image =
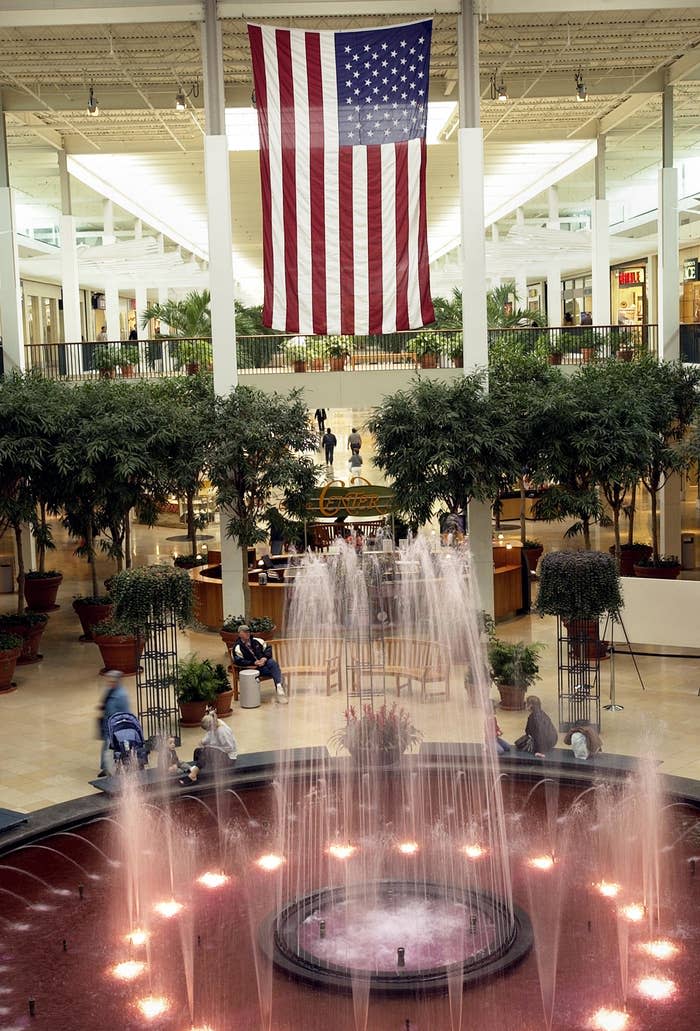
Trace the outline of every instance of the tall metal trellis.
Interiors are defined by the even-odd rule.
[[[566,733],[579,721],[589,722],[600,729],[601,714],[600,667],[601,658],[606,658],[608,653],[608,643],[600,638],[598,621],[585,619],[565,620],[557,616],[558,666],[558,712],[559,730]]]
[[[138,713],[146,738],[175,737],[176,744],[180,745],[180,723],[177,699],[177,642],[176,619],[171,609],[153,615],[142,630],[145,645],[141,663],[137,675],[137,697]]]

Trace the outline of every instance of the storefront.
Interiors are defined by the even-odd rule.
[[[611,267],[611,323],[619,325],[639,325],[647,322],[647,262],[647,260]]]
[[[562,280],[562,289],[563,312],[572,314],[575,324],[588,321],[581,318],[583,313],[592,313],[592,276],[588,274],[583,276]]]

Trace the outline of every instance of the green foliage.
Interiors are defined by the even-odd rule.
[[[119,366],[132,365],[137,365],[139,361],[139,350],[137,346],[132,344],[122,344],[119,353]]]
[[[100,371],[108,371],[116,369],[122,362],[122,356],[121,347],[116,345],[99,344],[95,346],[92,359],[92,364],[94,368]]]
[[[522,543],[522,547],[526,549],[533,549],[538,548],[542,546],[542,542],[538,540],[526,538]]]
[[[439,355],[442,349],[440,335],[432,331],[421,331],[408,341],[406,347],[407,351],[416,355],[416,358],[421,358],[427,355]]]
[[[212,345],[209,340],[201,339],[187,339],[177,344],[177,349],[176,354],[179,367],[190,365],[196,365],[211,366],[213,359],[213,354]]]
[[[25,578],[28,580],[38,580],[48,578],[56,577],[61,575],[60,571],[54,570],[36,571],[30,570],[25,572]]]
[[[192,582],[186,571],[171,567],[159,566],[138,567],[118,573],[111,579],[110,590],[114,603],[114,618],[135,631],[142,630],[151,622],[173,618],[181,629],[191,623],[193,616],[193,591]]]
[[[178,668],[177,699],[181,702],[205,702],[210,704],[214,702],[217,692],[218,678],[209,659],[200,660],[195,652],[185,659],[178,661]]]
[[[0,630],[3,628],[7,629],[14,626],[22,626],[26,628],[32,628],[40,625],[45,626],[48,621],[48,616],[42,613],[30,612],[22,612],[24,613],[0,615]]]
[[[455,512],[473,497],[483,501],[493,498],[506,476],[511,479],[515,468],[514,451],[518,426],[507,413],[497,406],[484,389],[483,373],[474,373],[449,382],[419,379],[408,389],[386,397],[380,407],[374,410],[368,426],[375,439],[375,463],[389,479],[397,495],[397,507],[411,523],[422,524],[430,519],[436,504]]]
[[[133,629],[127,624],[117,619],[108,619],[91,626],[90,630],[93,635],[98,635],[116,637],[135,637]]]
[[[23,644],[22,639],[16,635],[6,632],[0,631],[0,652],[13,651],[21,648]]]
[[[543,555],[540,567],[540,586],[536,609],[540,615],[556,615],[569,620],[596,619],[606,612],[617,618],[623,605],[619,574],[613,556],[596,551],[558,551]]]
[[[435,315],[435,329],[449,329],[462,330],[463,324],[463,303],[461,289],[454,287],[450,298],[434,297],[433,304]]]
[[[215,688],[217,695],[233,689],[232,685],[225,667],[219,663],[214,666],[213,671],[215,684]]]
[[[157,320],[168,328],[173,335],[183,337],[211,337],[210,290],[192,291],[181,301],[169,300],[163,303],[155,303],[148,306],[141,314],[141,327],[146,328],[150,320]]]
[[[246,617],[240,615],[238,616],[227,616],[221,628],[222,631],[228,633],[237,633],[240,626],[245,625],[249,626],[252,635],[262,632],[270,632],[275,628],[275,624],[271,618],[265,616],[261,617]]]
[[[290,363],[306,361],[311,357],[307,348],[306,342],[301,342],[304,338],[292,338],[285,346],[285,352]]]
[[[510,685],[527,690],[539,678],[539,667],[537,659],[544,646],[538,643],[527,644],[523,641],[513,642],[503,640],[494,636],[489,639],[488,650],[488,658],[491,669],[492,678],[497,685]]]
[[[354,337],[347,335],[331,335],[326,338],[326,350],[329,357],[337,358],[346,357],[352,354],[354,346]]]
[[[661,555],[656,558],[653,555],[648,558],[643,558],[637,561],[636,565],[648,568],[673,568],[681,565],[677,555]]]
[[[337,748],[342,746],[352,754],[365,751],[371,754],[385,752],[402,754],[407,749],[413,747],[422,740],[424,734],[415,727],[408,712],[394,703],[391,707],[384,705],[375,710],[367,703],[359,714],[352,706],[345,713],[345,725],[333,733],[329,742]]]

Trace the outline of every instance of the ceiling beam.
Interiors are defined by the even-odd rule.
[[[57,150],[63,150],[63,138],[61,134],[55,130],[46,127],[45,125],[37,116],[30,112],[6,112],[10,119],[31,129],[33,134]]]
[[[614,129],[625,121],[639,110],[651,100],[660,95],[656,92],[650,93],[638,93],[631,96],[624,101],[617,107],[601,118],[599,122],[599,130],[602,135]]]
[[[668,83],[673,84],[686,79],[695,78],[697,73],[700,68],[700,45],[696,45],[694,49],[690,51],[671,64],[668,70]]]
[[[89,6],[82,0],[3,0],[0,10],[0,27],[20,27],[101,24],[136,24],[202,20],[202,3],[195,0],[161,0],[142,4],[140,0],[122,0],[118,3],[106,3]]]

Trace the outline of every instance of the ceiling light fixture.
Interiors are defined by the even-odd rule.
[[[189,92],[185,92],[181,84],[176,95],[175,106],[176,111],[180,113],[185,113],[187,109],[187,100],[192,97],[196,99],[199,95],[199,86],[198,82],[194,82]]]
[[[580,69],[575,72],[576,100],[582,102],[588,100],[588,95],[587,88],[584,81],[582,72]]]
[[[94,94],[94,86],[90,86],[87,107],[87,114],[94,117],[99,116],[99,104],[97,99]]]
[[[509,99],[508,93],[503,79],[502,78],[500,84],[497,84],[495,73],[491,76],[490,83],[490,96],[491,100],[496,100],[502,103],[506,103]]]

